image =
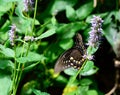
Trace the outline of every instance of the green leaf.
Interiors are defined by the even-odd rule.
[[[87,48],[87,51],[88,55],[91,55],[95,53],[98,49],[98,47],[95,48],[90,46]]]
[[[57,21],[54,15],[51,19],[51,22],[54,27],[57,23]]]
[[[66,6],[66,17],[71,21],[75,21],[76,19],[76,13],[74,9],[70,6]]]
[[[0,72],[0,95],[6,95],[10,95],[8,94],[9,92],[9,91],[11,83],[11,77],[7,75],[1,74]]]
[[[6,57],[14,58],[15,54],[13,50],[9,48],[6,48],[2,45],[0,45],[0,53],[4,54]]]
[[[29,81],[28,81],[25,83],[24,84],[22,87],[22,89],[20,95],[32,95],[33,93],[32,94],[33,91],[32,90],[38,85],[37,81],[33,80]]]
[[[87,95],[87,91],[89,90],[89,86],[85,86],[87,85],[83,86],[79,86],[79,88],[77,90],[76,95]]]
[[[18,17],[12,17],[12,22],[16,25],[17,29],[17,32],[21,34],[26,34],[26,32],[29,36],[30,35],[32,31],[31,32],[32,28],[32,24],[33,20],[32,18]],[[35,21],[35,25],[39,25],[39,23],[36,19]]]
[[[87,93],[87,95],[99,95],[96,90],[88,90]]]
[[[33,63],[30,65],[25,67],[24,70],[25,71],[27,72],[31,70],[38,64],[40,63],[38,62],[34,63]]]
[[[84,19],[92,12],[94,8],[93,7],[93,2],[88,2],[90,3],[85,4],[76,10],[77,17],[79,20],[83,20]]]
[[[59,75],[56,79],[57,82],[61,84],[64,83],[65,85],[68,81],[69,80],[65,77],[61,75]]]
[[[46,38],[55,34],[56,32],[55,33],[55,28],[51,28],[53,29],[50,29],[42,34],[36,39],[39,39]]]
[[[16,6],[15,11],[16,15],[18,15],[20,17],[24,17],[23,12],[24,4],[22,3],[25,3],[21,0],[19,0],[18,4],[17,2],[17,8]]]
[[[71,6],[75,5],[77,1],[78,0],[55,0],[53,3],[52,7],[50,11],[51,14],[55,14],[57,10],[57,12],[64,10],[65,10],[66,6],[69,6],[67,5]]]
[[[8,66],[10,70],[11,67],[13,69],[14,68],[14,64],[9,60],[0,60],[0,69],[6,69]]]
[[[73,40],[71,39],[62,39],[59,44],[61,48],[64,48],[62,49],[66,50],[72,47],[73,43]]]
[[[16,58],[16,61],[20,63],[24,63],[31,62],[41,61],[45,60],[45,57],[44,56],[33,52],[29,52],[27,56],[25,57]]]
[[[103,32],[104,32],[104,34],[108,41],[113,47],[115,42],[116,42],[115,39],[115,37],[116,39],[118,35],[119,36],[117,32],[117,29],[113,27],[116,27],[116,25],[111,23],[110,25],[105,28]],[[113,31],[114,31],[114,32],[113,33]]]
[[[64,73],[68,75],[73,76],[77,73],[78,70],[77,70],[73,68],[67,68],[69,69],[65,69],[64,72]]]
[[[62,39],[66,39],[70,38],[70,39],[74,36],[76,32],[80,30],[84,30],[87,26],[87,24],[81,21],[82,22],[77,22],[66,24],[62,24],[57,28],[56,33],[58,33],[61,40]]]
[[[41,92],[40,90],[34,89],[33,88],[33,93],[36,95],[51,95],[45,92]]]
[[[89,76],[94,74],[98,72],[97,71],[100,69],[98,68],[94,66],[94,67],[89,70],[85,72],[81,72],[81,75],[84,76]]]
[[[104,19],[104,23],[102,24],[106,25],[111,23],[112,21],[112,16],[117,14],[113,11],[107,14],[109,15]]]
[[[0,20],[2,15],[3,16],[6,12],[10,10],[11,7],[12,9],[12,2],[6,2],[2,0],[0,0]]]
[[[80,85],[84,86],[87,85],[85,86],[92,84],[92,80],[91,80],[87,78],[82,78],[84,79],[80,80]]]
[[[87,61],[82,71],[86,72],[87,71],[94,67],[94,65],[93,61]]]

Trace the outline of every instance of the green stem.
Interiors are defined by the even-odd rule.
[[[33,36],[33,31],[35,23],[36,14],[37,8],[37,4],[38,0],[36,0],[35,4],[35,8],[33,20],[32,27],[32,34]]]
[[[17,67],[16,68],[16,75],[15,73],[16,78],[14,79],[15,83],[14,82],[15,86],[15,87],[13,95],[15,95],[17,91],[18,85],[20,80],[21,74],[20,75],[21,71],[21,63],[18,63]],[[24,43],[22,48],[22,52],[20,56],[22,57],[24,53],[25,43]]]
[[[23,71],[22,67],[24,67],[24,64],[21,65],[21,63],[18,63],[18,66],[16,63],[16,66],[14,67],[16,67],[14,71],[14,75],[13,84],[13,89],[12,87],[13,91],[13,95],[16,95],[17,89],[19,85]],[[39,0],[36,0],[35,6],[34,19],[32,25],[32,34],[33,36],[33,31],[34,27],[36,14],[37,6],[37,1]],[[27,50],[26,55],[27,56],[29,51],[30,45],[32,43],[30,43]],[[21,58],[23,56],[23,52],[22,51]],[[24,49],[24,43],[23,45],[23,51]],[[17,67],[18,67],[18,68],[17,69]]]
[[[33,35],[33,31],[35,23],[36,14],[37,8],[37,4],[38,0],[36,0],[35,4],[35,8],[33,20],[32,27],[32,37]],[[31,43],[31,41],[28,46],[27,52],[26,54],[27,56],[30,48]]]
[[[11,10],[13,11],[10,11],[10,20],[12,23],[12,17],[14,12],[15,6],[15,2],[13,2],[12,5],[12,9]]]
[[[82,66],[78,71],[70,80],[65,88],[66,88],[74,82],[79,74],[80,74],[81,71],[84,67],[87,61],[87,59],[86,59]]]

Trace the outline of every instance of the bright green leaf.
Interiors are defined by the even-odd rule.
[[[15,54],[13,50],[9,48],[6,48],[2,45],[0,45],[0,52],[6,56],[7,57],[11,57],[9,58],[13,57],[12,58],[16,55]]]
[[[24,5],[22,0],[19,0],[18,4],[15,10],[16,15],[18,15],[20,17],[24,17],[23,12]]]
[[[66,84],[68,82],[67,78],[61,75],[59,75],[56,79],[57,82],[64,83]]]
[[[98,68],[94,66],[93,68],[85,72],[82,72],[81,75],[84,76],[89,76],[94,74],[98,72],[96,71],[100,70]]]
[[[0,20],[2,15],[3,16],[6,12],[10,10],[11,7],[12,9],[12,2],[7,2],[0,0]]]
[[[57,23],[57,21],[54,15],[51,19],[52,24],[54,27]]]
[[[71,39],[62,39],[59,44],[61,48],[64,48],[62,49],[66,50],[72,47],[73,43],[73,40]]]
[[[64,72],[64,73],[68,75],[73,76],[77,73],[78,70],[77,70],[73,68],[67,68],[69,69],[65,69]]]
[[[76,13],[74,9],[70,6],[67,6],[66,9],[66,17],[71,21],[75,21],[76,19]]]
[[[87,51],[88,55],[91,55],[95,53],[98,49],[98,47],[95,48],[90,46],[87,48]]]
[[[87,90],[87,95],[99,95],[96,90],[89,90],[88,92]]]
[[[55,14],[57,10],[57,12],[64,10],[65,10],[66,6],[69,6],[67,5],[71,6],[75,5],[77,1],[78,0],[55,0],[53,4],[50,12],[51,14]]]
[[[31,62],[41,61],[45,60],[45,57],[42,55],[35,53],[31,52],[30,51],[26,57],[22,57],[16,58],[16,61],[20,63],[24,63]]]
[[[1,74],[0,72],[0,95],[10,95],[7,93],[9,93],[11,82],[11,77],[7,75]]]
[[[93,61],[87,61],[82,71],[82,72],[86,72],[93,68],[94,66],[94,65]]]
[[[79,20],[83,20],[84,19],[92,12],[94,8],[93,7],[93,2],[89,2],[89,3],[83,5],[79,8],[76,10],[77,17]]]
[[[37,39],[40,39],[45,38],[51,36],[56,33],[55,30],[55,28],[51,28],[53,29],[50,29],[39,36]]]

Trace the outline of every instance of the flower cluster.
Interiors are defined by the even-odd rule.
[[[11,27],[11,29],[9,31],[9,39],[12,46],[14,46],[15,35],[16,31],[16,25],[14,23]]]
[[[101,38],[102,34],[102,27],[101,29],[103,21],[99,16],[93,16],[93,19],[91,19],[91,25],[92,23],[91,31],[89,33],[90,37],[89,35],[88,43],[86,43],[90,46],[94,47],[98,47],[99,46],[99,42]]]
[[[34,2],[31,0],[25,0],[23,1],[24,5],[24,11],[27,12],[31,10],[33,10],[33,6]]]

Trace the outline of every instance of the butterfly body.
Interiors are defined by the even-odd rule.
[[[74,47],[66,51],[60,56],[55,65],[54,71],[56,72],[54,73],[58,73],[64,70],[65,69],[72,67],[76,69],[80,69],[80,68],[85,60],[83,57],[84,53],[85,55],[86,49],[84,47],[82,40],[82,38],[80,34],[77,34],[76,37],[76,43]]]

